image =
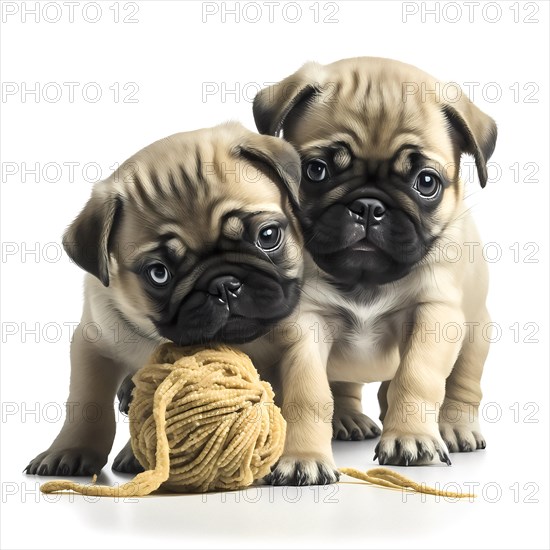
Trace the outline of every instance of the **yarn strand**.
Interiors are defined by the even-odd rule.
[[[132,447],[137,459],[147,469],[132,480],[118,487],[82,484],[67,480],[45,482],[40,489],[44,494],[69,491],[92,496],[129,497],[145,496],[161,487],[178,492],[198,492],[241,489],[266,475],[283,452],[286,424],[279,409],[274,404],[274,395],[270,385],[262,381],[249,358],[242,352],[225,347],[197,351],[191,356],[189,348],[181,348],[168,344],[159,348],[148,364],[135,375],[134,380],[136,386],[130,411],[130,426]]]
[[[286,424],[278,407],[274,405],[274,396],[271,386],[261,380],[248,356],[237,350],[221,346],[215,349],[181,348],[168,344],[159,347],[148,364],[134,376],[135,388],[129,414],[132,447],[136,457],[146,470],[130,481],[119,486],[95,485],[97,476],[93,477],[91,485],[65,480],[48,481],[39,488],[44,493],[73,492],[89,496],[128,497],[146,496],[161,487],[175,492],[199,492],[241,489],[266,476],[283,452]],[[375,468],[364,472],[351,468],[340,468],[341,473],[374,485],[451,498],[474,498],[472,494],[440,490],[417,483],[388,468]]]
[[[374,468],[365,472],[352,468],[339,468],[340,473],[347,475],[374,485],[396,489],[408,489],[415,493],[419,493],[450,498],[475,498],[476,494],[455,492],[438,489],[418,483],[388,468]]]

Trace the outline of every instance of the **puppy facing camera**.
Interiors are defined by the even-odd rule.
[[[470,451],[486,447],[477,419],[481,396],[480,381],[489,345],[481,330],[491,321],[485,305],[489,273],[484,258],[463,253],[458,261],[437,253],[448,244],[464,248],[480,239],[464,199],[464,186],[459,173],[461,155],[473,156],[482,188],[487,183],[487,162],[496,146],[496,123],[461,93],[451,101],[440,93],[423,94],[422,90],[443,90],[445,84],[415,67],[388,59],[363,57],[343,60],[327,65],[309,63],[279,83],[262,90],[254,100],[254,118],[261,134],[281,135],[297,149],[302,160],[300,221],[306,246],[304,287],[300,311],[292,317],[302,336],[289,346],[282,342],[277,376],[283,384],[279,396],[284,410],[287,403],[300,411],[297,422],[289,423],[285,452],[272,477],[282,484],[314,484],[336,480],[330,437],[359,440],[376,436],[380,431],[361,409],[362,383],[382,381],[379,397],[383,429],[375,456],[381,464],[412,465],[439,461],[450,463],[449,452]],[[440,331],[449,324],[462,328],[459,338],[446,338]],[[319,422],[314,412],[320,407],[333,422]],[[312,326],[321,327],[317,334],[307,328]]]
[[[31,475],[96,475],[106,463],[115,435],[114,397],[122,380],[144,364],[158,344],[170,341],[180,346],[221,343],[236,344],[250,343],[268,332],[272,326],[292,313],[297,305],[302,274],[301,249],[303,244],[296,216],[300,170],[299,157],[289,144],[277,138],[255,134],[236,123],[173,135],[147,146],[125,162],[118,171],[94,187],[91,198],[63,236],[64,247],[73,261],[86,271],[83,317],[71,343],[70,411],[62,429],[50,448],[33,459],[25,470]],[[140,470],[128,444],[114,463],[118,470],[130,472]],[[101,327],[101,339],[90,341],[84,329],[89,322]],[[88,420],[85,410],[91,404],[101,413]]]

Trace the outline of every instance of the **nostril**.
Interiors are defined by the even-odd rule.
[[[350,211],[358,216],[362,217],[364,216],[366,207],[365,206],[362,202],[356,201],[350,205],[349,208]]]
[[[236,280],[228,283],[224,285],[227,290],[227,292],[233,296],[233,297],[237,297],[241,290],[242,286],[241,282]]]
[[[242,284],[239,280],[232,276],[220,276],[212,279],[208,287],[208,293],[219,298],[220,301],[227,303],[228,297],[237,297],[241,291]]]
[[[362,198],[354,201],[348,206],[349,211],[353,214],[358,217],[357,221],[362,222],[367,221],[380,221],[383,217],[385,215],[386,209],[383,203],[377,199],[369,198]]]
[[[385,213],[385,208],[380,204],[374,206],[372,214],[374,219],[378,221],[382,219]]]

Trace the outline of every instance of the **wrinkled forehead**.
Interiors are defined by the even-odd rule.
[[[239,233],[243,231],[245,223],[251,216],[256,220],[284,217],[284,200],[278,187],[258,166],[246,160],[218,151],[215,155],[187,158],[175,163],[141,163],[131,182],[126,189],[123,207],[123,222],[121,228],[121,238],[125,240],[135,240],[140,243],[140,247],[160,242],[172,248],[197,250],[214,245],[222,234],[239,238]]]
[[[445,117],[435,98],[421,92],[417,82],[411,87],[409,82],[399,78],[369,77],[358,73],[344,76],[337,75],[323,86],[321,93],[311,98],[300,107],[285,128],[285,138],[289,140],[303,153],[317,147],[321,148],[340,142],[348,145],[355,157],[369,159],[387,159],[406,145],[418,147],[424,154],[437,162],[446,163],[453,160],[453,149]]]

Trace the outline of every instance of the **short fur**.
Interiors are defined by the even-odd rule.
[[[32,459],[26,472],[41,475],[90,475],[99,472],[106,462],[115,436],[114,397],[121,380],[141,367],[160,343],[172,340],[179,345],[248,342],[269,331],[272,326],[293,311],[297,303],[303,268],[299,252],[303,244],[294,210],[298,191],[300,162],[293,148],[282,140],[250,132],[235,122],[213,128],[173,135],[148,146],[129,159],[110,178],[95,185],[90,200],[66,232],[63,241],[68,255],[86,271],[83,315],[71,345],[71,379],[66,422],[49,449]],[[283,229],[279,247],[269,251],[259,245],[259,231],[274,224]],[[127,472],[140,470],[128,444],[115,460],[114,469]],[[158,287],[152,279],[151,265],[164,264],[170,273],[168,282]],[[96,341],[96,331],[88,331],[91,324],[102,332]]]
[[[309,484],[334,482],[338,477],[331,450],[331,437],[362,440],[380,433],[373,421],[361,413],[362,383],[384,381],[379,392],[383,430],[376,452],[380,464],[422,464],[438,458],[450,464],[448,451],[469,451],[486,446],[476,417],[481,398],[480,379],[489,344],[480,331],[490,319],[485,305],[488,283],[487,266],[478,253],[472,260],[464,243],[479,243],[476,227],[463,201],[464,188],[459,176],[460,157],[464,152],[475,157],[481,186],[487,182],[486,163],[493,151],[496,139],[496,124],[463,95],[456,102],[447,102],[441,94],[421,94],[422,90],[443,90],[443,83],[410,65],[381,58],[354,58],[324,66],[310,62],[282,82],[261,91],[254,101],[254,116],[260,132],[282,136],[296,147],[302,159],[301,209],[300,218],[306,245],[304,286],[300,307],[288,321],[294,329],[271,339],[272,349],[255,358],[256,364],[279,381],[278,395],[288,422],[286,451],[270,479],[273,484]],[[426,173],[440,182],[432,199],[418,190]],[[445,257],[446,245],[457,245],[463,253],[459,261]],[[462,331],[458,338],[448,329],[458,325]],[[316,172],[326,176],[322,182],[310,179]],[[283,357],[275,366],[269,358],[281,353]],[[319,159],[326,165],[326,171],[319,169]]]

